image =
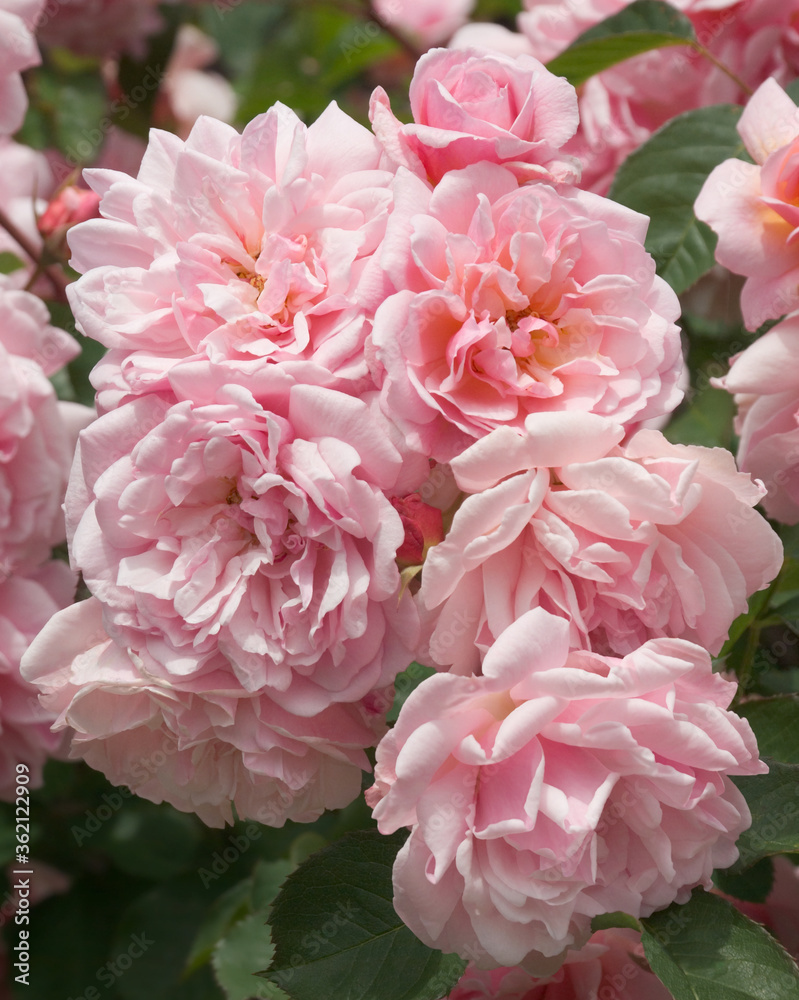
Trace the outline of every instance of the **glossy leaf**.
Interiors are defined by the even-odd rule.
[[[590,28],[576,39],[569,48],[548,63],[547,68],[556,75],[566,77],[575,87],[594,75],[620,62],[649,50],[696,41],[693,25],[687,17],[668,4],[654,0],[637,0],[619,13]]]
[[[697,196],[712,169],[727,158],[745,158],[745,151],[735,127],[742,109],[729,105],[717,105],[687,112],[671,120],[628,157],[619,169],[610,192],[610,198],[651,217],[646,246],[655,259],[658,271],[678,294],[686,290],[713,266],[716,236],[707,225],[696,218],[693,207]]]
[[[393,907],[392,866],[406,833],[386,836],[366,831],[350,834],[316,854],[290,876],[273,905],[271,920],[276,959],[264,977],[282,988],[294,1000],[437,1000],[446,995],[460,976],[466,964],[461,959],[432,950],[417,939],[398,917]]]
[[[675,1000],[799,1000],[799,969],[775,939],[761,926],[750,920],[727,901],[697,888],[686,904],[671,906],[643,920],[644,931],[642,938],[645,953],[652,969],[671,992]]]

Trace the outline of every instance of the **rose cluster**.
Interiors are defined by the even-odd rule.
[[[238,131],[201,118],[186,139],[154,131],[137,178],[105,168],[87,172],[102,215],[69,230],[77,279],[68,292],[80,329],[109,348],[92,375],[100,416],[82,433],[65,503],[71,558],[93,596],[51,618],[25,658],[24,669],[79,755],[116,782],[220,825],[237,815],[274,823],[310,819],[357,796],[369,748],[378,745],[374,784],[366,795],[381,831],[412,830],[395,866],[395,906],[416,934],[433,947],[466,955],[483,967],[519,965],[549,975],[588,938],[592,916],[619,909],[640,917],[680,900],[737,857],[735,841],[751,817],[730,776],[763,772],[750,726],[728,710],[736,686],[712,671],[711,660],[752,593],[768,585],[782,564],[780,540],[754,508],[764,493],[724,450],[672,445],[650,423],[665,420],[682,397],[678,302],[643,248],[647,219],[578,186],[579,165],[564,149],[579,126],[576,91],[533,58],[433,49],[419,61],[410,90],[413,123],[401,123],[381,89],[372,95],[370,132],[332,104],[311,126],[279,104]],[[415,658],[436,667],[385,731],[394,678]]]

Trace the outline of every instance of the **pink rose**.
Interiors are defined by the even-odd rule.
[[[388,97],[381,87],[372,94],[370,117],[375,133],[391,158],[436,184],[446,172],[485,161],[507,165],[520,180],[555,178],[569,183],[579,176],[575,163],[557,151],[572,136],[578,124],[576,90],[563,78],[553,76],[540,62],[528,56],[513,58],[476,49],[462,50],[433,49],[417,62],[409,91],[414,123],[405,126],[392,114]]]
[[[481,656],[519,615],[538,605],[569,620],[573,645],[622,655],[651,638],[673,636],[697,642],[715,654],[720,649],[735,618],[746,609],[748,596],[771,583],[783,563],[780,538],[754,508],[764,491],[736,468],[732,456],[722,449],[670,444],[658,430],[639,430],[624,448],[619,445],[623,429],[591,414],[534,415],[527,420],[525,438],[504,427],[492,432],[451,463],[460,488],[472,494],[463,501],[443,542],[428,551],[418,598],[430,632],[428,661],[464,673],[478,673]]]
[[[39,704],[38,690],[20,676],[20,661],[32,640],[54,613],[70,604],[74,597],[76,578],[65,563],[53,560],[25,574],[17,574],[0,579],[0,800],[13,801],[17,784],[17,765],[26,764],[30,787],[40,787],[42,779],[42,769],[46,759],[60,745],[61,737],[50,730],[55,716]]]
[[[51,548],[65,539],[64,519],[61,508],[78,430],[94,416],[92,411],[76,404],[60,403],[48,378],[79,352],[78,345],[67,333],[50,325],[48,309],[39,298],[27,292],[15,290],[7,279],[0,279],[0,562],[5,575],[34,568],[50,558]]]
[[[669,413],[682,397],[678,382],[683,365],[678,328],[679,303],[670,288],[655,273],[654,263],[643,247],[647,219],[609,200],[574,188],[559,192],[544,183],[519,186],[510,171],[493,164],[483,164],[447,174],[433,191],[408,172],[398,176],[395,192],[397,206],[390,222],[381,259],[392,284],[400,290],[377,309],[372,337],[376,357],[384,369],[381,398],[386,413],[405,433],[411,446],[445,463],[475,439],[502,425],[521,430],[529,413],[559,410],[588,410],[627,424]]]
[[[752,822],[746,803],[728,775],[764,773],[750,725],[727,710],[737,686],[714,673],[708,652],[679,639],[652,639],[622,659],[569,649],[569,623],[537,608],[523,614],[493,642],[482,663],[482,676],[435,675],[422,683],[405,702],[396,724],[378,745],[375,784],[366,795],[382,834],[409,825],[411,832],[394,865],[394,907],[405,923],[429,946],[473,958],[479,967],[523,965],[536,974],[552,974],[568,948],[580,948],[588,938],[593,915],[620,910],[638,917],[687,899],[693,886],[709,885],[713,868],[730,866],[739,854],[734,840]]]
[[[62,236],[68,227],[98,216],[99,198],[95,192],[72,185],[60,189],[50,202],[39,220],[39,230],[45,237]]]
[[[44,45],[65,48],[82,55],[99,56],[118,55],[125,51],[141,58],[146,54],[145,39],[164,27],[164,22],[158,13],[158,0],[60,0],[48,3],[36,23],[38,36]]]
[[[628,929],[614,928],[593,934],[588,944],[578,951],[569,951],[562,967],[551,976],[537,977],[518,967],[482,970],[470,965],[458,984],[448,996],[448,1000],[598,1000],[672,1000],[672,995],[649,968],[642,947],[640,933]]]
[[[282,826],[286,819],[309,823],[327,808],[341,808],[353,800],[360,792],[362,768],[370,767],[363,748],[373,745],[385,726],[380,716],[360,704],[332,705],[312,717],[291,713],[265,695],[247,692],[227,670],[208,669],[194,677],[163,677],[163,668],[143,649],[137,653],[113,642],[105,632],[101,604],[93,597],[51,617],[24,657],[23,675],[42,690],[41,700],[54,719],[55,730],[72,729],[71,754],[104,773],[112,783],[128,785],[136,793],[155,802],[167,801],[182,811],[194,811],[211,827],[233,822],[232,805],[240,818],[254,819],[268,825]]]
[[[312,717],[334,702],[353,702],[388,684],[413,658],[418,627],[411,596],[400,599],[400,576],[394,557],[405,536],[401,519],[385,494],[402,493],[409,470],[367,403],[320,385],[304,383],[291,376],[289,365],[229,369],[203,362],[174,366],[175,399],[150,393],[100,417],[82,436],[65,504],[73,564],[82,571],[86,586],[102,602],[107,632],[117,643],[155,661],[164,684],[220,671],[249,694],[264,690],[285,710]]]
[[[799,314],[793,314],[770,330],[734,359],[729,372],[718,384],[735,395],[738,411],[735,428],[740,437],[738,459],[740,468],[763,482],[768,492],[761,503],[770,517],[787,524],[796,524],[799,520]]]
[[[86,178],[101,197],[101,219],[87,222],[69,231],[74,265],[84,276],[69,286],[70,300],[82,331],[113,349],[95,374],[101,408],[108,409],[131,395],[164,388],[167,370],[180,358],[272,362],[312,360],[359,389],[369,383],[363,351],[371,311],[384,296],[384,278],[372,256],[382,240],[391,203],[391,173],[380,168],[381,150],[373,135],[332,105],[307,129],[291,110],[279,104],[248,124],[241,135],[223,122],[201,117],[186,141],[154,130],[137,179],[109,170],[86,171]]]
[[[696,214],[718,234],[716,259],[730,270],[747,278],[741,296],[741,307],[747,328],[755,330],[767,320],[777,318],[799,307],[799,250],[796,245],[799,222],[797,166],[799,162],[799,109],[774,80],[766,80],[751,98],[738,123],[738,130],[755,164],[730,158],[714,169],[705,183],[695,205]]]
[[[372,8],[379,22],[422,44],[425,48],[446,42],[460,26],[467,21],[475,6],[477,0],[374,0]]]
[[[41,59],[33,34],[33,26],[46,0],[0,0],[0,136],[9,135],[17,131],[22,124],[28,105],[24,84],[20,75],[22,71],[39,64]]]

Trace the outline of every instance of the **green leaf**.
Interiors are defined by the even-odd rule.
[[[566,77],[574,86],[578,86],[592,76],[624,60],[653,49],[696,42],[693,26],[688,18],[668,4],[657,0],[637,0],[622,11],[589,29],[577,38],[568,49],[547,64],[547,68],[556,75]]]
[[[637,931],[641,931],[641,925],[638,919],[630,915],[620,911],[601,914],[593,918],[591,922],[591,929],[592,933],[602,930],[619,927],[632,929]]]
[[[762,859],[746,871],[736,875],[727,870],[714,871],[713,880],[717,888],[728,895],[744,901],[764,903],[774,885],[774,866],[771,858],[767,857]]]
[[[652,218],[645,245],[656,261],[659,273],[678,294],[687,289],[713,266],[716,236],[707,225],[696,218],[692,206],[712,168],[728,158],[746,158],[746,152],[735,127],[742,109],[731,105],[717,105],[687,112],[671,120],[626,159],[618,169],[609,197]]]
[[[263,914],[255,913],[237,923],[226,937],[219,943],[214,951],[212,962],[216,977],[228,1000],[251,1000],[256,997],[268,1000],[281,1000],[287,995],[275,985],[255,975],[271,962],[274,952],[269,926],[265,922]]]
[[[294,870],[295,865],[288,860],[280,859],[273,862],[259,861],[251,876],[238,883],[217,898],[207,912],[204,922],[200,928],[186,963],[186,973],[190,974],[210,960],[221,943],[229,938],[240,922],[253,915],[258,915],[261,929],[268,919],[269,908],[285,878]],[[270,945],[269,957],[258,962],[252,971],[261,971],[271,960],[273,950]],[[271,941],[267,927],[266,938]],[[268,984],[262,984],[265,990]]]
[[[317,832],[311,831],[307,831],[302,833],[293,840],[290,846],[289,853],[289,859],[292,869],[297,867],[302,864],[313,854],[327,846],[328,841],[324,836]]]
[[[730,447],[732,434],[732,423],[735,412],[735,404],[732,395],[722,390],[712,387],[708,387],[694,394],[687,407],[671,420],[663,433],[672,443],[697,444],[708,447]]]
[[[769,774],[732,778],[744,796],[752,814],[752,825],[738,838],[740,857],[730,870],[734,873],[741,872],[763,857],[784,853],[799,851],[799,765],[782,763],[775,760],[768,760]]]
[[[414,661],[406,670],[398,675],[394,682],[394,699],[393,704],[386,716],[387,722],[391,723],[396,722],[401,708],[409,696],[422,681],[436,673],[435,669],[418,663]]]
[[[271,924],[276,950],[274,964],[263,976],[280,987],[294,1000],[436,1000],[447,994],[463,972],[465,961],[427,948],[401,921],[393,908],[392,866],[407,833],[403,832],[386,837],[374,831],[362,831],[349,835],[314,855],[288,879],[273,905]]]
[[[675,904],[643,920],[644,931],[642,937],[645,954],[653,971],[671,992],[675,1000],[799,1000],[799,970],[788,954],[764,928],[750,920],[726,900],[697,888],[688,903],[681,906]]]
[[[253,872],[252,905],[254,910],[265,910],[274,900],[281,886],[287,877],[294,869],[295,865],[290,861],[280,859],[273,862],[260,861]]]
[[[18,270],[24,266],[23,261],[14,253],[7,251],[2,251],[0,254],[0,274],[9,274]]]
[[[190,974],[210,960],[215,948],[231,929],[236,922],[249,914],[252,906],[253,878],[248,878],[237,884],[218,897],[210,908],[198,933],[186,962],[186,973]]]
[[[73,165],[93,162],[96,158],[112,124],[112,119],[108,116],[107,91],[98,73],[81,73],[47,80],[46,92],[52,108],[56,140],[59,148],[66,156],[69,163]]]
[[[784,763],[799,765],[799,695],[786,695],[746,702],[738,705],[735,710],[737,714],[748,720],[757,738],[761,755],[773,758]]]
[[[751,595],[748,601],[748,610],[737,617],[730,628],[727,639],[718,657],[722,659],[727,657],[745,633],[758,622],[761,617],[767,610],[772,593],[772,588],[768,587]]]

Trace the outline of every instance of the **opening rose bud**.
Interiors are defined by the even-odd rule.
[[[429,548],[441,542],[444,536],[442,513],[439,509],[425,503],[418,493],[412,493],[404,497],[391,497],[391,503],[400,516],[405,533],[405,538],[396,555],[398,565],[403,568],[422,564]]]
[[[100,216],[99,209],[100,196],[94,192],[71,184],[61,188],[52,199],[38,221],[38,228],[49,250],[56,259],[65,261],[69,259],[70,253],[66,241],[66,233],[75,225]]]

